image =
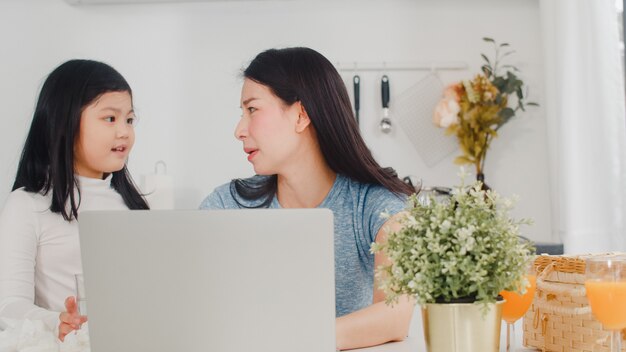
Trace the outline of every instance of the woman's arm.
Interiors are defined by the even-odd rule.
[[[415,301],[403,295],[393,306],[385,304],[385,293],[378,289],[378,284],[375,280],[374,287],[374,295],[373,304],[367,307],[336,319],[336,338],[337,348],[343,350],[371,346],[393,341],[401,341],[407,336],[414,308]],[[397,221],[398,214],[388,220],[381,228],[376,237],[376,243],[385,243],[388,233],[399,230],[401,226]],[[375,258],[375,268],[390,261],[383,253],[376,253]]]

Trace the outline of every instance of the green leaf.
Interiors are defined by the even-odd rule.
[[[505,47],[510,46],[509,43],[503,43],[498,46],[502,47]]]
[[[491,63],[487,56],[481,53],[482,58],[487,62],[487,64],[491,65]]]
[[[538,106],[536,107],[540,106],[538,103],[534,102],[529,102],[525,104],[528,106]]]
[[[483,37],[482,39],[484,40],[482,41],[489,42],[495,43],[494,39],[487,37]]]
[[[502,119],[502,124],[506,123],[511,118],[515,115],[515,111],[512,109],[508,107],[505,108],[501,110],[500,109],[499,115]]]
[[[480,68],[487,77],[491,77],[492,75],[492,68],[488,65],[484,65]]]
[[[505,53],[500,57],[503,58],[510,55],[515,53],[515,51],[510,51]]]
[[[502,77],[496,77],[492,80],[492,84],[501,92],[504,92],[504,90],[508,82]]]
[[[516,92],[518,99],[521,100],[523,99],[523,93],[521,85],[517,87]],[[523,111],[523,108],[522,109]]]
[[[498,87],[499,88],[501,92],[508,94],[515,92],[519,87],[520,90],[523,84],[523,82],[522,81],[518,79],[516,75],[509,71],[508,70],[506,79],[504,79],[502,84],[502,88]]]
[[[503,68],[507,69],[511,69],[517,72],[520,72],[520,70],[516,67],[512,65],[509,64],[501,66]]]

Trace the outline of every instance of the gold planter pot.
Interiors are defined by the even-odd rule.
[[[424,333],[427,351],[432,352],[498,352],[499,348],[502,310],[503,301],[488,305],[488,310],[484,316],[482,306],[474,303],[426,304],[422,309]]]

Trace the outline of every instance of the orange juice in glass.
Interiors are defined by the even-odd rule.
[[[626,328],[626,281],[616,282],[594,281],[586,281],[585,286],[587,294],[594,316],[602,323],[604,327],[610,330],[621,330]]]
[[[594,317],[601,322],[606,329],[611,330],[611,352],[617,352],[621,351],[621,335],[620,331],[626,327],[626,257],[611,255],[599,256],[586,259],[585,286],[587,297]]]
[[[528,285],[524,294],[520,294],[510,291],[503,291],[499,293],[506,301],[503,306],[502,317],[507,323],[513,323],[522,317],[530,307],[535,293],[536,285],[536,275],[532,274],[525,275],[528,282]]]
[[[526,265],[525,272],[525,279],[526,288],[523,294],[513,291],[508,291],[504,290],[499,293],[506,300],[503,305],[502,314],[502,319],[507,323],[506,349],[507,352],[515,350],[515,328],[514,323],[524,315],[532,303],[535,294],[536,286],[536,276],[533,264],[535,259],[532,257]],[[518,291],[524,291],[521,286]]]

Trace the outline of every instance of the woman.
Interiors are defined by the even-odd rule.
[[[335,266],[336,270],[337,348],[346,349],[369,346],[403,339],[407,334],[413,310],[413,302],[404,298],[392,307],[384,303],[385,296],[374,283],[374,268],[388,260],[381,254],[372,255],[369,250],[371,243],[385,241],[389,229],[398,228],[394,215],[403,209],[406,195],[412,193],[412,189],[399,180],[391,170],[381,168],[372,156],[359,133],[345,86],[338,73],[330,62],[320,54],[310,48],[288,48],[279,50],[271,49],[259,54],[244,72],[244,82],[241,95],[242,117],[235,131],[235,137],[243,142],[243,148],[257,175],[251,178],[235,180],[218,188],[203,201],[200,208],[209,209],[240,208],[330,208],[335,216]],[[382,219],[381,212],[392,214],[391,219]]]
[[[0,317],[19,319],[43,320],[51,329],[57,329],[60,339],[86,321],[86,317],[78,314],[75,299],[75,275],[82,273],[77,220],[82,210],[148,209],[148,205],[136,188],[126,168],[126,161],[135,141],[134,126],[135,117],[132,101],[132,91],[125,79],[113,68],[103,63],[89,60],[69,60],[51,72],[42,87],[18,168],[12,191],[0,215]]]

